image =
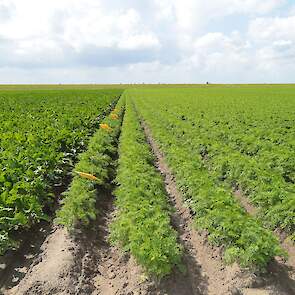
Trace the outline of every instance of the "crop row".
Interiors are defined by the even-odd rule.
[[[109,185],[112,181],[115,175],[118,138],[120,133],[121,126],[124,110],[124,99],[121,98],[114,109],[107,118],[106,117],[98,130],[90,139],[87,151],[83,153],[79,156],[79,161],[75,166],[73,172],[74,177],[68,190],[64,193],[64,197],[61,208],[57,213],[57,217],[56,222],[65,225],[70,231],[77,225],[88,225],[90,221],[96,219],[97,213],[96,203],[100,193],[103,193],[103,189],[110,189]]]
[[[227,183],[230,189],[238,189],[251,200],[252,204],[260,208],[259,216],[269,228],[274,228],[278,227],[290,234],[295,232],[295,201],[294,196],[295,192],[295,188],[293,184],[285,181],[284,177],[280,174],[276,173],[269,162],[257,161],[257,159],[239,152],[225,144],[221,138],[211,129],[209,134],[193,127],[198,123],[190,119],[186,118],[178,121],[179,131],[190,130],[190,132],[185,132],[182,136],[193,141],[203,158],[205,164],[215,178],[223,182]],[[170,118],[170,124],[174,124],[176,116],[172,112],[170,115],[166,114],[166,118]]]
[[[116,244],[120,245],[125,251],[129,251],[136,259],[139,264],[143,265],[145,269],[148,273],[160,278],[170,273],[172,268],[176,265],[180,266],[182,250],[180,245],[177,242],[177,236],[175,231],[170,224],[170,209],[165,191],[162,177],[154,166],[154,157],[147,142],[133,105],[129,99],[127,99],[126,109],[119,146],[119,161],[118,172],[116,180],[118,187],[115,191],[117,211],[116,217],[111,226],[111,241]]]
[[[254,135],[243,134],[247,128],[243,128],[235,116],[227,114],[225,118],[215,113],[211,114],[209,109],[206,114],[196,109],[193,102],[189,105],[185,105],[179,101],[174,100],[172,106],[165,110],[165,115],[172,126],[176,122],[179,128],[183,132],[182,136],[190,140],[202,156],[205,164],[215,178],[227,184],[230,189],[239,189],[254,205],[260,207],[259,216],[267,227],[274,229],[278,227],[295,238],[294,232],[295,228],[295,209],[294,162],[294,150],[292,150],[292,132],[289,125],[289,120],[278,120],[282,126],[275,128],[277,133],[281,132],[282,140],[274,144],[265,128],[261,127],[258,119],[252,121]],[[254,149],[253,137],[257,138]],[[221,108],[218,113],[223,113]],[[244,123],[245,119],[239,119]],[[185,130],[191,130],[187,134]]]
[[[62,187],[64,178],[68,175],[78,154],[85,149],[89,138],[95,128],[99,126],[99,121],[117,99],[121,92],[117,90],[106,90],[98,91],[78,90],[72,91],[64,90],[62,91],[9,91],[0,93],[1,122],[0,129],[0,149],[1,153],[0,162],[0,254],[4,253],[7,249],[17,246],[12,237],[17,230],[30,227],[34,222],[47,218],[44,212],[49,212],[54,202],[54,187]],[[96,118],[98,114],[101,118]]]
[[[165,105],[168,101],[163,98],[159,101],[159,95],[154,100],[147,96],[142,95],[139,99],[137,92],[135,103],[141,115],[150,127],[154,136],[167,158],[168,163],[175,174],[177,183],[189,205],[195,214],[195,218],[197,227],[208,232],[208,238],[211,243],[224,247],[224,257],[226,261],[230,263],[236,261],[243,267],[265,267],[268,262],[274,257],[278,255],[284,256],[285,254],[279,245],[278,241],[271,232],[265,229],[259,221],[249,216],[227,188],[220,184],[207,168],[204,164],[203,157],[199,150],[201,143],[199,139],[188,125],[184,128],[183,123],[183,118],[177,118],[169,113],[172,102],[169,99],[169,107]],[[131,90],[129,96],[133,97]],[[185,111],[182,107],[181,112]]]
[[[294,114],[294,100],[290,93],[284,93],[285,97],[280,97],[274,93],[269,93],[267,98],[263,92],[259,98],[256,92],[247,93],[247,99],[243,98],[241,90],[234,98],[232,93],[227,93],[225,97],[221,88],[218,93],[207,91],[206,96],[200,91],[187,91],[187,96],[182,96],[182,91],[175,92],[163,91],[170,98],[161,100],[166,118],[170,120],[171,127],[177,122],[183,137],[193,141],[203,158],[204,163],[214,177],[228,186],[229,190],[238,189],[259,209],[258,216],[266,226],[272,229],[279,228],[295,239],[295,193],[294,176],[295,170],[294,161],[295,157],[294,126],[292,122]],[[158,98],[152,91],[148,93],[153,104]]]

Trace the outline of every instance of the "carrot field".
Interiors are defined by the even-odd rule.
[[[39,87],[5,86],[0,92],[1,119],[0,136],[0,255],[0,281],[3,294],[74,294],[284,294],[295,294],[295,87],[291,85],[100,85],[52,86],[44,85]],[[30,234],[37,236],[30,239],[31,248],[40,248],[27,258],[32,250],[22,246]],[[49,230],[40,237],[36,232],[47,226]],[[22,275],[16,274],[15,270],[27,267],[27,271]],[[23,257],[15,261],[14,256]]]

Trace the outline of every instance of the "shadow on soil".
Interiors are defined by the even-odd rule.
[[[81,294],[99,294],[110,295],[114,294],[123,295],[131,294],[184,295],[190,295],[207,294],[207,280],[201,274],[200,267],[193,256],[186,249],[183,261],[187,269],[186,275],[175,269],[170,276],[158,282],[152,279],[141,279],[145,275],[142,271],[129,255],[109,243],[109,226],[113,219],[115,214],[114,198],[109,192],[105,192],[100,197],[97,206],[99,213],[97,220],[92,223],[90,229],[86,231],[80,228],[75,234],[76,241],[80,246],[84,255],[82,259],[83,266],[78,289]],[[96,285],[96,277],[103,277],[103,282],[102,286]],[[110,269],[111,273],[108,273]]]
[[[3,267],[0,271],[0,291],[3,286],[6,289],[10,289],[19,283],[21,279],[25,276],[28,270],[32,265],[33,263],[37,263],[39,261],[34,261],[37,256],[42,252],[41,247],[46,238],[52,230],[52,225],[46,222],[42,222],[37,225],[28,232],[24,232],[22,233],[25,237],[21,243],[20,249],[8,251],[4,256],[0,258],[0,263]]]

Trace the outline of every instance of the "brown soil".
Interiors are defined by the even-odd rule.
[[[116,213],[113,203],[113,196],[107,194],[98,201],[99,215],[98,220],[94,222],[89,230],[80,229],[75,231],[74,238],[62,226],[52,226],[45,240],[38,249],[38,242],[32,237],[32,245],[35,244],[36,249],[32,252],[24,248],[22,255],[31,259],[25,263],[16,262],[10,271],[6,271],[5,275],[6,279],[0,293],[6,295],[60,294],[115,295],[149,295],[165,295],[207,294],[205,284],[199,276],[200,267],[196,265],[192,272],[186,276],[175,270],[173,274],[160,282],[147,277],[144,272],[128,254],[110,244],[108,240],[109,232],[109,225],[112,221]],[[193,279],[199,284],[192,288]],[[18,272],[23,275],[17,277]],[[187,254],[187,259],[191,258]]]
[[[78,249],[74,242],[69,237],[65,230],[60,227],[53,227],[52,231],[45,240],[40,249],[40,253],[36,255],[31,266],[14,269],[24,272],[25,276],[15,287],[11,283],[15,282],[15,275],[10,276],[11,281],[4,286],[2,290],[3,294],[68,294],[74,294],[74,280],[75,256],[77,255]]]
[[[36,254],[31,265],[26,268],[21,270],[25,273],[24,277],[14,284],[15,278],[14,274],[6,275],[7,279],[1,290],[1,294],[7,295],[32,294],[99,294],[137,294],[148,294],[149,285],[141,270],[136,264],[133,259],[115,247],[110,245],[108,241],[108,227],[113,215],[113,197],[107,194],[99,200],[100,215],[97,221],[92,224],[90,230],[79,229],[75,231],[74,238],[62,227],[54,225],[52,230]],[[18,271],[14,268],[13,272]]]
[[[242,206],[251,216],[255,216],[258,212],[258,208],[257,208],[251,204],[249,200],[243,196],[242,192],[239,190],[235,190],[234,193],[234,195],[238,200]]]
[[[31,264],[33,263],[34,259],[41,251],[40,247],[48,235],[51,230],[51,226],[44,222],[42,222],[37,226],[33,227],[30,231],[23,231],[22,240],[20,240],[20,246],[18,249],[9,251],[4,255],[0,257],[0,294],[1,292],[1,286],[4,288],[11,288],[17,284],[26,274]]]
[[[104,221],[100,223],[99,233],[100,232],[97,248],[94,250],[97,256],[96,261],[92,269],[96,269],[95,274],[92,281],[94,289],[91,295],[130,295],[134,294],[142,295],[146,295],[150,294],[155,295],[168,295],[200,294],[195,292],[192,294],[191,285],[187,284],[187,280],[183,278],[182,274],[176,271],[168,278],[160,282],[147,277],[143,270],[129,254],[122,252],[122,250],[110,244],[108,240],[109,232],[109,226],[115,216],[116,212],[112,202],[106,202],[105,205],[106,210],[102,213]]]
[[[153,138],[151,131],[145,122],[142,121],[142,125],[148,140],[157,159],[157,167],[164,176],[166,189],[173,205],[175,206],[176,210],[173,217],[173,224],[179,234],[180,240],[185,250],[184,260],[187,266],[189,276],[192,276],[196,270],[195,266],[198,265],[200,269],[198,274],[199,280],[191,280],[193,289],[199,288],[200,294],[246,294],[293,294],[293,287],[295,287],[293,280],[286,274],[286,270],[282,268],[277,269],[277,264],[272,265],[272,269],[270,271],[270,275],[259,275],[241,270],[237,265],[228,266],[224,265],[221,257],[222,253],[222,249],[215,247],[211,247],[207,242],[205,233],[200,233],[192,228],[193,223],[193,219],[187,206],[184,206],[181,194],[178,190],[176,184],[173,174],[167,164],[163,155]],[[190,295],[195,293],[186,293]]]
[[[79,292],[75,294],[109,295],[118,294],[118,295],[129,294],[133,294],[132,292],[144,293],[148,287],[144,279],[141,269],[128,254],[125,253],[120,249],[110,244],[108,240],[109,234],[109,226],[114,217],[115,211],[113,203],[114,200],[112,195],[106,194],[103,198],[101,197],[98,205],[100,214],[98,220],[92,225],[92,229],[79,240],[79,244],[84,248],[83,266],[79,282]]]
[[[292,276],[295,281],[295,248],[294,243],[287,238],[281,240],[282,246],[287,252],[289,255],[287,262],[287,266],[288,264],[292,269]]]

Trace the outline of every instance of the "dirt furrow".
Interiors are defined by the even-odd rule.
[[[113,197],[111,196],[100,203],[100,221],[96,227],[96,233],[97,235],[96,244],[91,246],[93,258],[89,262],[87,269],[92,269],[92,274],[88,273],[88,277],[91,276],[90,284],[92,287],[92,292],[86,294],[99,295],[177,295],[204,294],[197,292],[193,292],[191,285],[183,274],[176,270],[169,276],[159,282],[155,279],[147,276],[142,268],[136,262],[130,254],[110,244],[108,239],[109,235],[110,224],[116,215],[116,209],[113,203]],[[198,267],[194,273],[198,272]]]
[[[245,210],[252,216],[256,216],[259,210],[258,208],[253,206],[248,199],[244,197],[241,191],[242,190],[235,190],[234,193],[234,195]]]
[[[153,138],[151,131],[143,120],[142,124],[147,138],[157,159],[157,167],[164,176],[165,180],[166,189],[176,210],[173,217],[174,225],[180,236],[180,240],[184,247],[185,251],[185,255],[184,259],[188,268],[188,276],[190,276],[193,288],[196,294],[210,294],[214,295],[229,294],[243,294],[248,295],[253,294],[292,294],[274,283],[268,278],[246,271],[242,271],[237,264],[230,266],[224,265],[221,257],[222,253],[222,249],[216,247],[212,247],[207,243],[206,234],[198,232],[192,228],[194,222],[192,216],[188,207],[184,205],[181,193],[178,191],[174,177],[165,160],[165,158]],[[199,269],[196,276],[196,267]]]
[[[10,289],[8,285],[2,292],[8,295],[17,294],[74,294],[73,286],[75,285],[75,275],[77,272],[77,262],[75,258],[78,252],[78,248],[70,238],[65,230],[61,227],[53,227],[51,232],[43,243],[40,249],[40,253],[34,259],[32,264],[28,269],[23,279],[15,286]]]
[[[23,278],[14,286],[8,284],[2,289],[1,294],[7,295],[60,294],[110,295],[145,294],[150,294],[148,289],[154,285],[148,282],[141,269],[130,256],[110,244],[108,240],[109,230],[109,224],[114,216],[113,196],[106,193],[99,201],[97,205],[99,209],[99,215],[96,221],[91,224],[90,229],[79,229],[75,231],[74,235],[69,235],[66,229],[60,226],[54,226],[51,232],[47,237],[40,248],[40,252],[33,260],[32,264],[28,268]]]
[[[109,239],[109,226],[115,216],[114,197],[108,194],[99,200],[99,216],[96,222],[92,225],[92,229],[78,242],[88,249],[87,254],[88,256],[84,263],[84,273],[82,276],[82,281],[80,284],[79,290],[76,294],[108,295],[147,294],[148,285],[141,269],[129,255],[116,247],[110,244]]]

